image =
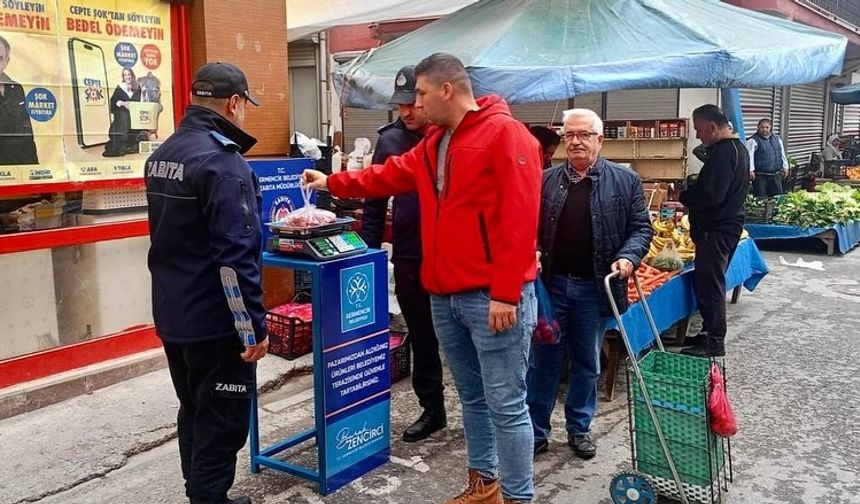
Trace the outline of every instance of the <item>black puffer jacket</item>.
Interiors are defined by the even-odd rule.
[[[645,205],[641,179],[635,172],[599,157],[596,166],[596,173],[588,176],[592,179],[591,203],[594,253],[594,264],[595,280],[599,292],[603,293],[603,278],[611,272],[611,264],[621,258],[628,259],[636,268],[647,252],[652,236],[649,214]],[[555,240],[564,238],[564,231],[556,227],[565,203],[570,182],[567,162],[544,171],[543,176],[539,241],[543,275],[551,277],[553,270]],[[613,295],[622,313],[627,309],[626,280],[616,279],[612,285]],[[601,295],[601,316],[608,316],[612,314],[608,300]]]

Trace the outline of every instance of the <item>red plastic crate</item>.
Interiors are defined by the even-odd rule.
[[[287,305],[283,305],[268,311],[266,317],[269,340],[269,347],[268,352],[291,360],[312,352],[313,348],[312,325],[312,319],[306,316],[303,318],[284,314],[303,310],[309,313],[302,304],[295,303]]]

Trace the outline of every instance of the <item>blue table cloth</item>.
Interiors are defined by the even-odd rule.
[[[698,307],[693,288],[693,265],[688,267],[652,292],[647,298],[659,332],[664,331],[679,321],[695,313]],[[727,292],[742,284],[749,291],[753,291],[768,272],[766,261],[752,239],[747,239],[740,242],[730,264],[726,274]],[[637,354],[652,345],[654,339],[641,303],[637,302],[629,307],[628,311],[621,318],[630,339],[632,347]],[[618,328],[616,322],[611,319],[608,329]]]
[[[860,241],[860,221],[851,221],[853,222],[842,223],[826,228],[814,228],[802,229],[798,227],[788,225],[766,224],[747,224],[745,227],[748,231],[753,239],[759,240],[768,239],[790,239],[814,237],[832,228],[836,233],[839,253],[844,254],[856,246]]]

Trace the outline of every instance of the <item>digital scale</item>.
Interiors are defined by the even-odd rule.
[[[326,261],[351,256],[365,252],[369,248],[356,232],[350,230],[355,219],[347,217],[338,218],[332,223],[310,227],[294,227],[278,222],[272,222],[267,224],[274,235],[268,239],[266,245],[266,251],[287,254],[308,256],[317,261]]]

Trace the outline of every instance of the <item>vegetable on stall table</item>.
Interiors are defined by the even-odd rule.
[[[827,227],[842,222],[860,220],[860,191],[834,183],[825,183],[818,187],[819,191],[814,193],[802,191],[793,192],[783,195],[778,205],[774,222],[796,226],[804,229],[812,227]]]

